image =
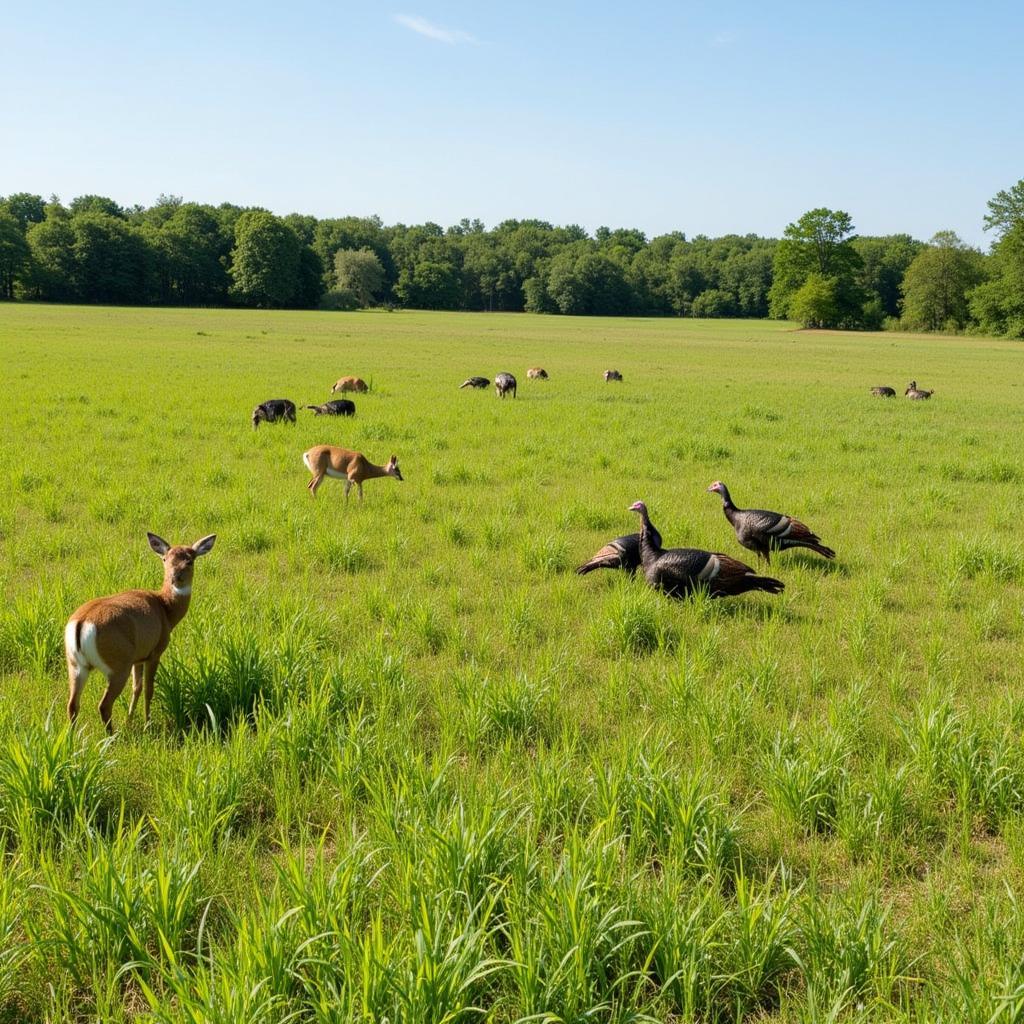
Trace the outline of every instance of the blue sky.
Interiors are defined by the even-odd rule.
[[[677,228],[691,235],[750,231],[773,236],[808,208],[822,205],[848,210],[861,234],[908,231],[922,238],[949,227],[974,244],[989,244],[981,224],[988,198],[1024,177],[1024,2],[707,3],[534,3],[492,5],[396,0],[394,4],[293,2],[41,3],[8,8],[0,35],[0,192],[102,193],[125,203],[151,203],[162,191],[205,202],[229,201],[322,216],[378,213],[387,223],[537,217],[558,223],[639,227],[651,236]]]

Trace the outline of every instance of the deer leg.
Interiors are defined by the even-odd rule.
[[[358,491],[358,495],[360,502],[363,500],[363,485],[360,480],[357,484]]]
[[[143,662],[137,662],[132,667],[132,676],[133,686],[132,695],[129,706],[126,719],[126,725],[131,721],[139,697],[142,692],[143,686]]]
[[[150,723],[150,718],[151,704],[155,686],[155,677],[159,662],[159,655],[155,655],[144,664],[145,697],[144,701],[145,723],[148,728]]]
[[[122,670],[111,670],[107,676],[108,685],[104,693],[99,706],[100,715],[108,734],[113,734],[112,719],[112,706],[126,685],[131,669],[126,668]]]
[[[324,479],[324,473],[316,473],[307,485],[307,487],[310,491],[312,497],[315,498],[317,489]]]
[[[345,485],[345,497],[346,501],[348,500],[351,488],[354,481],[351,479],[347,479]]]
[[[69,679],[69,698],[67,707],[70,722],[73,724],[76,720],[79,708],[79,700],[89,673],[88,666],[76,660],[69,658],[67,663]]]

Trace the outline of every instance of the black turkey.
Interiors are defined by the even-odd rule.
[[[811,550],[828,559],[835,559],[835,551],[821,544],[819,537],[800,521],[780,513],[757,509],[738,509],[732,501],[727,487],[720,481],[715,481],[706,490],[722,495],[724,514],[734,529],[739,543],[744,547],[755,552],[770,565],[770,551],[803,548]]]
[[[356,410],[354,402],[350,400],[342,399],[329,401],[318,405],[307,405],[304,408],[314,411],[315,415],[346,416],[354,415]]]
[[[673,597],[682,598],[701,588],[706,589],[711,597],[735,596],[750,591],[759,590],[775,594],[783,593],[784,584],[777,579],[757,575],[754,569],[726,554],[690,548],[662,549],[660,542],[660,536],[651,523],[645,503],[638,501],[629,507],[641,516],[640,547],[642,565],[645,577],[650,585]]]
[[[584,575],[597,569],[623,569],[632,574],[641,567],[640,534],[635,533],[616,538],[606,544],[589,560],[577,568],[577,574]],[[653,524],[650,528],[654,535],[653,542],[658,549],[662,546],[662,539]]]
[[[877,397],[893,397],[897,394],[894,388],[886,386],[878,386],[871,388],[871,394]]]
[[[934,393],[934,389],[928,390],[919,388],[916,381],[910,381],[904,395],[912,400],[928,400]]]

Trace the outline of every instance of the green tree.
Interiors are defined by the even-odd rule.
[[[985,278],[984,258],[979,251],[968,246],[952,231],[939,231],[929,242],[927,246],[913,261],[908,268],[902,284],[903,302],[903,320],[910,328],[928,330],[961,330],[969,320],[970,312],[967,294]]]
[[[995,229],[998,235],[1002,236],[1016,225],[1024,221],[1024,178],[1009,189],[1000,191],[987,203],[989,211],[984,220],[984,226],[986,230]]]
[[[848,212],[817,208],[806,213],[795,223],[787,225],[784,235],[775,248],[773,260],[773,282],[769,292],[770,316],[783,319],[791,314],[790,301],[813,273],[823,279],[837,280],[836,295],[839,304],[833,309],[833,321],[825,326],[856,326],[864,297],[856,285],[855,276],[862,264],[854,245],[853,224]]]
[[[141,232],[121,218],[92,209],[71,216],[68,222],[73,238],[71,248],[73,259],[72,278],[76,295],[81,301],[117,304],[139,304],[149,300],[148,275],[151,264],[151,255]]]
[[[983,331],[1024,339],[1024,178],[1010,189],[1001,191],[988,203],[989,212],[985,219],[985,230],[994,229],[998,237],[991,250],[990,262],[991,280],[981,284],[969,294],[970,310]]]
[[[907,269],[913,260],[924,248],[924,244],[904,233],[880,237],[857,237],[852,243],[861,259],[861,267],[856,276],[856,280],[868,297],[877,299],[881,316],[898,317],[900,313],[901,292],[900,287]]]
[[[114,217],[124,218],[125,212],[123,208],[113,200],[108,197],[89,194],[74,198],[70,204],[70,211],[72,215],[87,213],[99,213]]]
[[[47,205],[45,219],[41,222],[30,225],[26,235],[31,255],[26,272],[23,278],[26,290],[34,298],[56,301],[69,301],[79,298],[75,290],[74,271],[74,236],[67,211],[58,203]]]
[[[162,253],[167,277],[168,301],[189,305],[215,305],[226,301],[229,281],[225,265],[230,248],[230,240],[223,232],[219,221],[211,208],[190,204],[177,204],[161,225],[155,237],[154,243]]]
[[[45,218],[45,205],[41,196],[24,192],[12,194],[4,199],[0,199],[0,210],[5,210],[17,220],[22,233],[26,232],[30,223],[40,223]]]
[[[232,296],[244,305],[274,307],[286,307],[292,303],[298,290],[301,246],[296,233],[279,218],[266,211],[253,210],[240,214],[235,227],[235,245],[231,255]]]
[[[370,307],[383,288],[385,280],[384,269],[378,256],[369,247],[360,249],[341,249],[336,252],[334,258],[334,273],[336,286],[341,290],[351,292],[360,307]]]
[[[799,322],[806,328],[823,328],[835,325],[841,319],[840,281],[834,277],[827,277],[812,271],[797,291],[791,296],[788,306],[788,315]]]
[[[30,256],[30,250],[17,219],[10,213],[0,210],[0,299],[14,299],[14,279],[21,273]]]

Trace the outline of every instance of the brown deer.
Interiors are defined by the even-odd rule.
[[[74,723],[79,709],[79,699],[90,672],[97,669],[107,678],[107,686],[99,705],[99,712],[108,734],[112,733],[112,707],[131,674],[133,678],[133,690],[126,721],[130,721],[144,687],[145,720],[148,726],[156,671],[173,629],[183,619],[189,608],[195,559],[208,553],[213,547],[216,535],[208,535],[190,546],[172,546],[155,534],[147,533],[149,544],[164,562],[164,581],[161,591],[131,590],[86,602],[72,614],[65,629],[65,646],[69,680],[68,718]]]
[[[528,369],[527,374],[528,379],[533,380],[549,380],[549,375],[545,369],[538,367],[535,367]]]
[[[332,393],[353,391],[351,392],[363,393],[368,392],[369,388],[365,381],[358,377],[352,376],[346,376],[337,380],[331,389]]]
[[[304,452],[302,460],[313,476],[307,486],[313,498],[325,477],[345,479],[345,497],[347,501],[353,483],[358,487],[359,500],[363,500],[363,480],[388,476],[403,480],[398,464],[396,455],[392,455],[385,466],[371,464],[362,453],[329,445],[318,445]]]

